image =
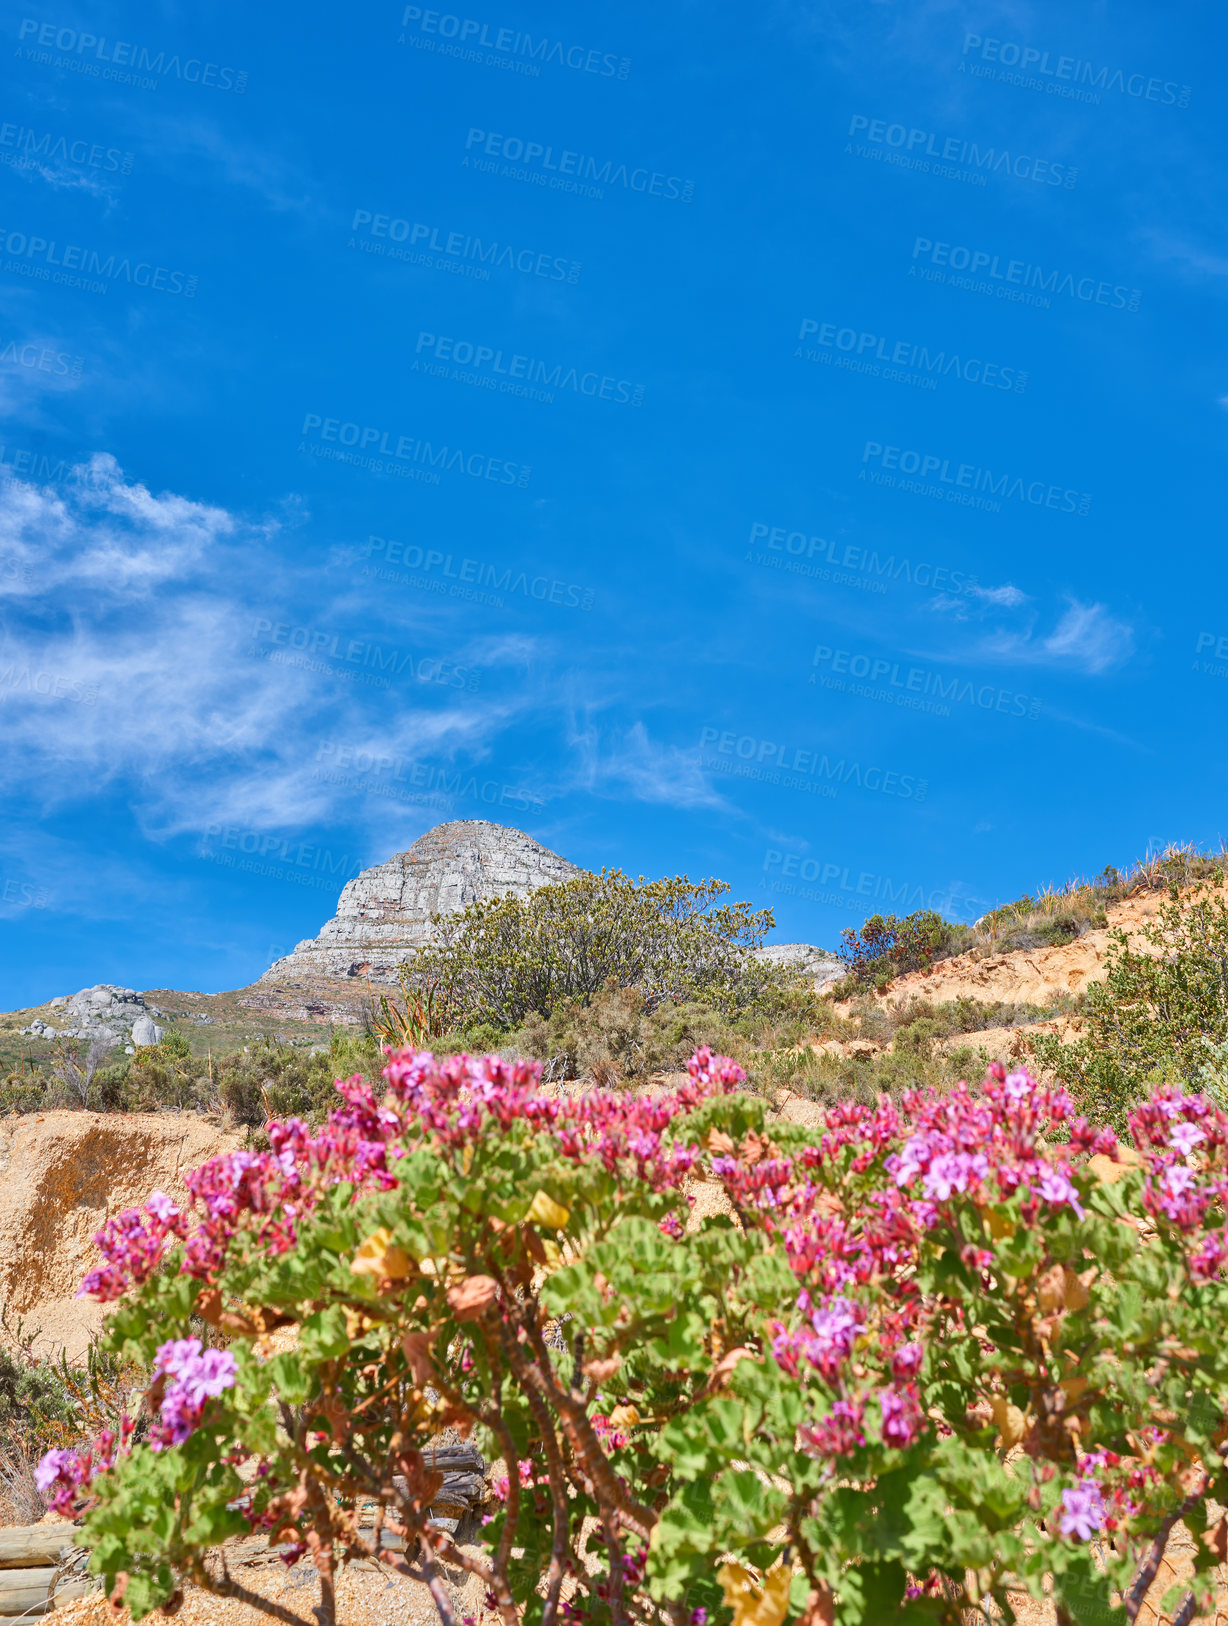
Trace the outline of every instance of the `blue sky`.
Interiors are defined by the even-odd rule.
[[[1218,8],[972,4],[675,5],[296,8],[150,5],[3,9],[7,83],[0,133],[0,1008],[102,982],[212,990],[243,985],[330,916],[342,881],[448,817],[516,824],[579,864],[719,877],[778,917],[777,938],[830,945],[876,908],[936,904],[957,918],[1173,839],[1220,839],[1228,646],[1221,566],[1228,365],[1223,214],[1225,20]]]

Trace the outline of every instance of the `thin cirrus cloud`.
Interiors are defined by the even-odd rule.
[[[1068,596],[1065,609],[1050,632],[1043,632],[1042,616],[1032,597],[1010,583],[995,587],[974,586],[958,597],[944,594],[931,601],[930,608],[959,622],[1001,620],[972,651],[962,652],[960,658],[973,653],[999,661],[1014,661],[1099,675],[1123,664],[1135,650],[1134,629],[1100,602],[1086,603]]]
[[[1028,627],[1020,631],[1000,630],[986,641],[983,652],[1000,660],[1010,660],[1032,665],[1042,665],[1098,676],[1122,665],[1134,651],[1135,641],[1132,626],[1113,615],[1103,603],[1086,603],[1068,597],[1066,607],[1053,630],[1045,634],[1037,629],[1038,616],[1030,615]]]
[[[574,766],[566,789],[582,788],[591,792],[617,797],[625,794],[637,801],[685,810],[705,809],[728,813],[732,806],[709,783],[694,750],[655,743],[640,719],[624,730],[611,729],[604,740],[599,726],[590,719],[583,726],[574,720],[568,744]]]
[[[1131,626],[1113,616],[1101,603],[1086,604],[1071,599],[1056,629],[1041,644],[1042,655],[1051,661],[1072,663],[1093,674],[1098,674],[1123,663],[1134,651],[1134,635]]]
[[[380,816],[315,773],[319,739],[378,738],[406,756],[481,754],[531,699],[493,699],[415,687],[361,686],[324,662],[274,663],[251,647],[253,603],[290,604],[302,589],[270,546],[278,526],[126,480],[114,457],[97,454],[60,490],[10,480],[0,495],[0,772],[9,791],[22,787],[49,808],[120,785],[144,829],[166,836],[241,817],[247,828],[299,828],[335,813]],[[501,660],[524,658],[523,646],[504,644],[493,651]]]

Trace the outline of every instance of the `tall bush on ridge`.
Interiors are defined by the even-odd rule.
[[[923,909],[905,917],[874,915],[868,918],[860,929],[843,929],[841,946],[837,953],[848,969],[849,976],[862,986],[885,988],[895,977],[926,968],[944,951],[951,951],[960,940],[971,936],[968,929],[947,921],[936,911]]]
[[[508,1030],[533,1013],[546,1018],[566,1000],[587,1003],[605,986],[640,988],[649,1010],[666,1001],[702,1000],[726,1010],[782,983],[777,969],[752,960],[746,951],[758,946],[774,923],[771,910],[753,911],[747,903],[718,904],[729,884],[714,879],[693,883],[685,876],[651,882],[604,870],[536,889],[524,900],[511,895],[475,903],[459,913],[432,917],[436,940],[420,951],[406,969],[410,979],[431,986],[455,1023],[488,1022]]]
[[[110,1304],[108,1347],[153,1370],[141,1432],[129,1418],[86,1450],[49,1452],[38,1478],[61,1511],[83,1510],[93,1566],[139,1616],[175,1601],[187,1580],[292,1623],[285,1607],[250,1591],[205,1553],[224,1537],[256,1531],[315,1559],[321,1626],[333,1626],[336,1566],[363,1556],[427,1584],[445,1626],[455,1625],[442,1565],[479,1576],[499,1626],[649,1622],[678,1626],[961,1621],[970,1608],[1013,1619],[1012,1591],[1051,1597],[1061,1623],[1135,1619],[1178,1516],[1195,1534],[1195,1574],[1164,1605],[1185,1621],[1206,1606],[1209,1572],[1225,1551],[1225,1521],[1210,1530],[1209,1499],[1226,1500],[1228,1114],[1170,1087],[1131,1114],[1134,1151],[1075,1117],[1068,1095],[996,1066],[981,1086],[829,1110],[819,1128],[768,1122],[764,1101],[741,1091],[739,1069],[700,1050],[684,1088],[659,1096],[542,1094],[531,1064],[393,1053],[379,1090],[354,1077],[319,1135],[296,1122],[270,1126],[268,1153],[231,1152],[190,1175],[191,1213],[162,1196],[107,1223],[85,1291]],[[430,1442],[452,1426],[503,1462],[492,1515],[475,1545],[462,1546],[429,1512],[440,1486]],[[692,1214],[686,1188],[697,1177],[720,1183],[730,1211]],[[194,1316],[230,1341],[203,1349]],[[404,1554],[380,1549],[380,1527],[404,1537]],[[294,1344],[276,1353],[269,1334],[293,1326]]]

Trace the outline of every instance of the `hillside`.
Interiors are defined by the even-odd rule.
[[[1106,924],[1069,943],[994,952],[978,947],[897,978],[886,993],[871,995],[872,1006],[888,1018],[920,1000],[930,1005],[953,1005],[958,1001],[1060,1012],[1047,1019],[965,1028],[940,1042],[949,1051],[962,1042],[971,1042],[987,1061],[1022,1062],[1030,1056],[1030,1035],[1045,1031],[1063,1036],[1080,1031],[1079,996],[1105,976],[1105,958],[1112,930],[1124,930],[1132,947],[1142,952],[1153,952],[1138,930],[1153,919],[1167,894],[1150,890],[1108,907]],[[858,1008],[852,1001],[841,1001],[835,1008],[845,1019],[854,1018]],[[842,1048],[864,1046],[866,1041],[850,1040]],[[1221,895],[1228,897],[1228,888],[1220,888]],[[889,1042],[875,1048],[891,1049]]]

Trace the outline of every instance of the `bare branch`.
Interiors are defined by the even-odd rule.
[[[1136,1620],[1147,1592],[1154,1580],[1165,1554],[1168,1539],[1175,1525],[1191,1511],[1205,1495],[1210,1481],[1204,1476],[1202,1486],[1190,1495],[1162,1524],[1143,1562],[1129,1591],[1123,1599],[1123,1608],[1130,1623]]]

